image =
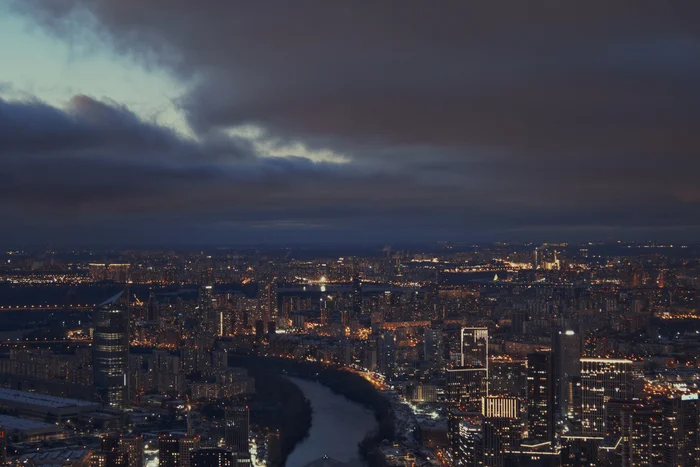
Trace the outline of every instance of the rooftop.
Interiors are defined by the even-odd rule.
[[[10,389],[0,388],[0,401],[11,401],[17,403],[36,405],[50,408],[73,407],[98,407],[99,404],[87,401],[52,396],[38,393],[14,390]]]
[[[0,425],[9,432],[14,431],[21,431],[23,432],[35,430],[44,430],[48,429],[57,430],[61,429],[56,425],[47,423],[24,419],[7,415],[0,415]]]

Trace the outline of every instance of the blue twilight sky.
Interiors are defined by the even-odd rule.
[[[697,239],[700,229],[700,131],[700,3],[623,0],[616,2],[513,2],[508,6],[447,0],[434,9],[422,1],[332,2],[309,0],[293,3],[198,0],[0,0],[0,217],[9,228],[0,229],[0,244],[219,244],[273,242],[369,242],[463,240]]]
[[[183,85],[158,68],[146,69],[131,58],[112,53],[108,46],[98,41],[91,44],[76,41],[62,40],[47,32],[30,19],[14,12],[0,2],[0,97],[7,99],[27,99],[38,98],[54,106],[63,107],[75,94],[86,94],[99,99],[108,99],[127,106],[143,118],[176,128],[180,131],[188,131],[187,125],[175,101],[181,97],[184,91]]]

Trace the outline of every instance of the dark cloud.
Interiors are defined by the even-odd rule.
[[[101,40],[118,53],[130,54],[146,66],[166,68],[190,88],[180,102],[198,139],[183,139],[170,130],[142,121],[122,106],[77,96],[67,113],[38,103],[0,105],[0,129],[0,143],[14,160],[15,179],[48,151],[56,167],[45,182],[60,194],[46,201],[39,192],[25,197],[32,206],[171,216],[173,212],[190,212],[217,233],[231,229],[345,231],[432,238],[558,232],[567,235],[630,229],[646,233],[697,232],[700,194],[693,176],[700,167],[700,66],[699,5],[677,2],[618,1],[602,5],[589,2],[515,2],[506,8],[496,3],[442,2],[439,8],[422,2],[298,2],[263,6],[248,2],[165,0],[23,0],[14,6],[63,38]],[[305,158],[261,158],[248,140],[228,136],[227,130],[251,125],[260,129],[269,143],[331,150],[350,159],[350,164],[315,163]],[[54,178],[72,167],[67,161],[83,165],[75,184],[64,187]],[[92,188],[96,195],[86,199],[80,194]],[[33,122],[40,113],[45,125]]]

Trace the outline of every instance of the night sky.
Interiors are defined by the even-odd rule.
[[[267,242],[381,242],[622,239],[697,240],[700,219],[700,3],[664,1],[558,2],[297,1],[273,2],[202,0],[0,0],[0,241],[6,244],[225,244]]]

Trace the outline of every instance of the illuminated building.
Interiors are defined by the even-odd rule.
[[[255,340],[258,345],[262,343],[264,338],[265,332],[265,323],[261,320],[256,320],[255,323]]]
[[[646,404],[626,412],[622,419],[623,446],[622,459],[622,467],[646,467],[663,465],[663,454],[665,446],[665,434],[663,430],[663,420],[661,407],[655,404]]]
[[[128,467],[128,460],[129,454],[122,452],[116,452],[96,451],[90,456],[89,467]]]
[[[462,418],[458,423],[454,465],[468,467],[484,465],[484,452],[485,448],[484,431],[484,420],[482,415],[478,414],[470,414]]]
[[[203,448],[192,451],[191,456],[191,467],[234,467],[236,466],[234,455],[231,451],[220,448]]]
[[[362,282],[359,274],[355,273],[352,277],[352,309],[353,319],[357,319],[362,312],[363,297],[362,292]]]
[[[496,358],[489,360],[489,395],[501,395],[516,396],[524,400],[526,399],[527,383],[527,360],[516,360],[509,358]]]
[[[558,398],[557,405],[559,408],[559,412],[563,417],[574,418],[575,409],[573,397],[573,390],[574,378],[580,375],[580,361],[582,349],[582,344],[580,335],[572,330],[565,330],[554,333],[554,348],[556,376],[556,393]]]
[[[459,404],[462,409],[471,412],[485,413],[485,400],[488,395],[488,328],[461,328],[460,355],[461,367],[447,368],[447,393],[449,401]]]
[[[158,440],[159,462],[159,467],[191,467],[191,452],[199,448],[200,440],[198,436],[191,437],[189,436],[177,436],[170,434],[159,436]]]
[[[522,423],[520,409],[520,402],[518,398],[509,396],[489,396],[486,400],[486,421],[487,429],[485,433],[487,444],[485,451],[486,459],[491,461],[490,465],[501,465],[502,461],[501,457],[503,451],[518,448],[522,435]],[[497,446],[493,440],[494,436],[497,440]],[[498,452],[492,452],[496,447],[498,448]]]
[[[581,358],[582,426],[582,434],[589,436],[602,436],[606,434],[605,423],[605,412],[607,402],[611,399],[631,399],[633,394],[631,377],[632,367],[632,361],[623,359],[611,359]]]
[[[266,285],[265,290],[265,303],[263,309],[263,320],[265,323],[274,322],[278,319],[278,284],[274,281]]]
[[[144,447],[144,441],[142,435],[121,435],[119,438],[119,451],[129,453],[128,462],[128,467],[143,467]]]
[[[227,447],[236,453],[249,453],[249,410],[248,406],[226,407],[225,414],[225,442]]]
[[[120,435],[108,434],[101,437],[101,451],[110,455],[103,456],[107,466],[112,465],[118,465],[121,467],[143,467],[144,446],[143,437],[139,435]],[[123,453],[126,457],[114,455],[108,453]],[[122,466],[121,462],[127,462]]]
[[[481,368],[488,369],[488,329],[484,327],[467,327],[461,329],[461,357],[462,359],[461,366],[471,368]]]
[[[664,466],[673,467],[683,467],[697,465],[700,446],[699,441],[700,402],[697,394],[690,394],[677,397],[667,398],[662,401],[663,432],[667,436],[663,453]]]
[[[554,365],[552,351],[542,351],[528,354],[527,358],[528,364],[527,389],[528,397],[528,435],[530,440],[541,442],[554,442]]]
[[[159,461],[159,467],[180,467],[180,438],[172,435],[161,435],[158,440],[158,447],[159,453],[158,457]]]
[[[111,407],[120,408],[125,407],[127,400],[127,382],[129,347],[129,294],[128,288],[99,305],[94,312],[93,371],[94,384],[99,401]]]
[[[486,417],[503,418],[520,418],[520,403],[517,397],[503,396],[490,396],[486,398]]]
[[[443,359],[442,336],[442,330],[440,329],[424,328],[423,344],[424,352],[424,359],[434,365],[440,365]]]
[[[464,411],[473,412],[484,414],[485,410],[485,400],[487,396],[487,388],[486,371],[481,368],[447,368],[447,395],[449,401],[458,404]]]
[[[198,436],[191,437],[187,436],[184,436],[179,439],[179,467],[191,467],[191,452],[199,448],[200,446],[200,437]]]
[[[387,331],[377,337],[377,344],[378,360],[377,364],[379,372],[389,378],[392,378],[396,363],[396,338],[393,332]]]

